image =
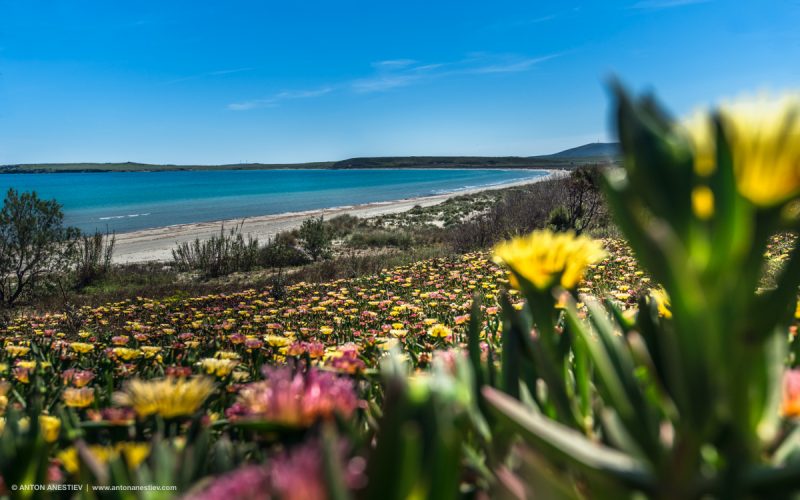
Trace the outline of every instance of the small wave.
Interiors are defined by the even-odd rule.
[[[120,219],[136,217],[143,216],[148,216],[151,214],[149,213],[142,213],[140,214],[129,214],[125,215],[111,216],[99,217],[99,220],[109,220]]]

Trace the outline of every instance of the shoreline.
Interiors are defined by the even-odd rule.
[[[540,177],[472,188],[434,195],[312,210],[265,215],[245,218],[172,225],[117,234],[114,251],[113,262],[117,264],[170,261],[172,257],[171,250],[181,243],[193,241],[197,238],[204,240],[218,234],[222,225],[229,227],[242,223],[242,231],[245,236],[251,235],[263,242],[279,233],[297,228],[308,218],[321,216],[330,217],[347,214],[362,218],[405,212],[418,205],[425,207],[436,205],[454,197],[536,183],[555,178],[563,174],[563,170],[545,170],[547,174]]]

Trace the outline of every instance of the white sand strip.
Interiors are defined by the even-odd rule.
[[[245,219],[242,228],[244,234],[253,236],[264,242],[279,232],[298,228],[304,220],[322,215],[327,218],[345,214],[365,218],[408,211],[417,205],[425,207],[439,204],[452,197],[489,190],[493,190],[539,182],[568,174],[564,171],[549,170],[547,175],[530,179],[437,195],[383,202],[378,202],[352,206],[250,217]],[[240,223],[242,219],[184,224],[117,234],[113,260],[117,263],[126,263],[156,261],[168,261],[172,259],[171,251],[179,243],[192,241],[198,238],[203,240],[219,234],[222,223],[228,228]]]

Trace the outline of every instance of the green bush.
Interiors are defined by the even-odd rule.
[[[78,242],[75,254],[74,270],[75,276],[75,284],[76,288],[81,289],[89,285],[108,274],[111,268],[113,253],[116,239],[114,234],[96,232],[92,235],[82,235]]]
[[[350,237],[349,242],[350,246],[357,248],[374,248],[395,247],[403,249],[407,249],[411,247],[414,241],[412,235],[408,231],[400,230],[367,229],[369,230],[360,230],[353,233]]]
[[[333,237],[331,232],[326,225],[322,216],[304,220],[298,232],[302,247],[313,261],[329,257],[331,253],[331,246]]]
[[[279,268],[306,265],[310,259],[305,255],[305,253],[294,246],[285,242],[286,238],[280,238],[276,237],[260,249],[259,263],[264,267],[273,268]]]
[[[235,272],[251,270],[258,265],[260,254],[258,240],[249,235],[246,239],[242,233],[242,223],[232,228],[226,234],[224,224],[220,230],[220,234],[204,241],[198,238],[193,241],[180,244],[172,252],[174,266],[180,271],[199,271],[204,278],[210,278],[222,276]]]

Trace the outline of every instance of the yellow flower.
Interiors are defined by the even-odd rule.
[[[66,406],[77,408],[84,408],[90,405],[94,400],[94,388],[84,387],[82,388],[68,388],[64,390],[63,397]]]
[[[222,377],[229,375],[238,364],[235,360],[227,359],[205,358],[198,362],[198,364],[207,374]]]
[[[20,357],[26,355],[30,351],[30,347],[21,346],[10,344],[5,347],[6,353],[7,351],[12,358]]]
[[[122,455],[130,469],[135,469],[150,455],[150,445],[146,443],[128,442],[121,442],[113,446],[90,445],[87,448],[91,456],[99,463],[105,464],[109,461]],[[71,474],[76,474],[79,470],[80,460],[79,455],[75,447],[70,447],[58,453],[57,457],[66,471]]]
[[[125,361],[130,361],[140,357],[141,353],[136,349],[127,348],[123,347],[118,347],[113,349],[113,352],[116,356]]]
[[[784,202],[800,193],[800,94],[791,94],[778,99],[748,99],[725,103],[719,109],[720,118],[726,137],[730,144],[736,181],[739,192],[754,204],[760,206],[773,206]],[[708,113],[698,113],[682,126],[693,147],[695,158],[695,169],[699,175],[709,175],[716,167],[716,148],[711,119]]]
[[[95,347],[93,344],[84,343],[80,342],[74,342],[70,344],[70,348],[75,352],[83,354],[83,353],[87,353],[93,351]]]
[[[117,452],[121,452],[130,469],[135,469],[150,455],[150,445],[147,443],[127,442],[123,442],[116,445],[115,448]]]
[[[703,177],[708,177],[716,170],[716,154],[712,123],[707,113],[703,112],[696,112],[691,117],[684,121],[681,125],[692,146],[694,159],[694,168],[696,175]]]
[[[16,363],[16,367],[21,368],[27,370],[34,370],[38,366],[45,368],[50,366],[50,362],[45,362],[39,363],[36,361],[20,361]]]
[[[58,418],[48,415],[40,415],[38,419],[39,422],[40,432],[45,441],[49,443],[55,442],[59,436],[61,427],[61,423]],[[30,425],[29,417],[23,417],[18,422],[19,429],[24,432],[28,432]],[[5,428],[5,419],[0,419],[0,436]]]
[[[155,346],[142,346],[140,350],[144,353],[144,357],[147,359],[152,358],[158,354],[162,349],[161,347]]]
[[[55,417],[47,415],[39,415],[39,423],[41,431],[46,442],[51,443],[55,442],[58,438],[61,427],[61,423],[59,419]]]
[[[332,327],[328,326],[322,326],[320,329],[320,333],[327,336],[328,335],[332,334],[334,330]]]
[[[512,287],[520,289],[519,277],[525,279],[538,289],[544,291],[559,283],[565,288],[572,289],[580,282],[587,267],[602,260],[606,255],[599,241],[583,236],[575,236],[572,232],[556,233],[549,230],[539,230],[524,236],[500,243],[494,247],[494,261],[509,267],[512,272],[509,280]]]
[[[293,342],[293,339],[278,335],[270,334],[264,336],[264,340],[272,347],[283,347],[287,346]]]
[[[706,186],[698,186],[693,189],[692,194],[692,201],[693,211],[698,218],[702,220],[710,219],[714,212],[714,195],[710,188]]]
[[[211,379],[203,377],[188,379],[169,377],[161,379],[145,381],[137,379],[128,382],[122,391],[114,394],[114,402],[119,405],[132,407],[140,418],[156,414],[164,418],[171,418],[185,416],[190,416],[195,413],[214,390],[214,385]]]
[[[389,351],[399,344],[398,339],[394,338],[376,338],[376,343],[377,347],[384,351]]]
[[[239,360],[240,357],[238,353],[231,351],[219,351],[215,353],[214,357],[218,359],[231,360]]]
[[[671,304],[669,297],[665,291],[660,289],[654,289],[651,291],[651,295],[657,306],[659,316],[663,317],[668,319],[672,317],[672,313],[670,309]]]
[[[452,330],[444,325],[440,324],[435,324],[427,331],[428,335],[433,337],[440,338],[444,338],[449,336],[452,334]]]
[[[7,394],[11,386],[9,382],[0,379],[0,413],[4,412],[7,406],[8,402]]]

